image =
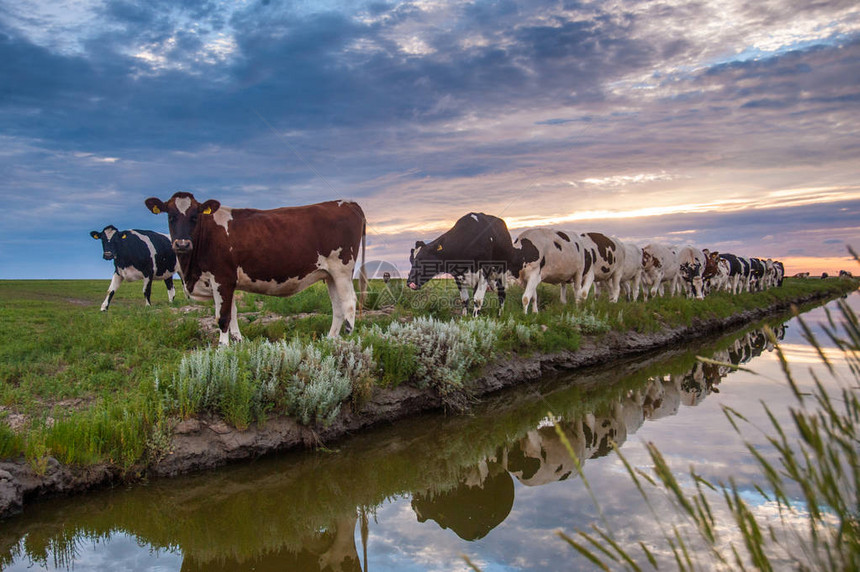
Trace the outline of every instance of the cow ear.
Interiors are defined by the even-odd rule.
[[[99,240],[100,238],[100,234],[99,232],[94,230],[90,232],[90,236],[94,239]]]
[[[417,249],[426,246],[426,244],[422,241],[416,241],[415,245],[415,249]]]
[[[150,211],[154,214],[159,214],[167,210],[163,202],[159,198],[151,197],[145,200],[145,204]]]
[[[212,214],[217,211],[220,207],[220,202],[216,200],[212,199],[207,201],[199,206],[199,212],[202,214]]]

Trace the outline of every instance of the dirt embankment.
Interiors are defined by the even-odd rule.
[[[240,431],[215,418],[200,418],[183,421],[176,426],[168,455],[140,476],[167,477],[220,466],[235,461],[254,458],[267,453],[301,447],[311,447],[330,442],[371,425],[391,421],[420,412],[444,407],[443,399],[431,391],[402,386],[394,389],[375,388],[369,400],[358,408],[347,402],[336,420],[328,427],[305,427],[286,417],[272,418],[263,426],[256,426]],[[827,293],[815,293],[796,300],[778,302],[769,307],[750,310],[725,318],[694,322],[690,325],[645,335],[633,332],[611,332],[595,339],[584,339],[580,350],[503,359],[485,367],[472,385],[474,394],[479,396],[518,384],[529,383],[551,373],[607,363],[615,359],[689,343],[693,339],[714,335],[787,310],[794,304],[798,305],[828,298]],[[77,493],[130,479],[115,467],[100,465],[82,469],[63,466],[53,458],[48,458],[38,472],[25,462],[0,462],[0,518],[20,512],[26,504],[40,498]]]

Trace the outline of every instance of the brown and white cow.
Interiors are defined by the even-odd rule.
[[[228,345],[231,337],[240,342],[234,294],[235,290],[285,297],[296,293],[321,280],[326,282],[332,303],[333,319],[328,336],[337,336],[345,323],[347,332],[354,327],[357,301],[352,279],[359,252],[364,256],[366,218],[359,204],[347,201],[333,201],[304,206],[264,210],[223,207],[217,199],[198,202],[190,192],[176,192],[166,203],[154,197],[145,201],[147,208],[156,214],[166,211],[173,249],[176,253],[185,289],[189,296],[198,300],[214,299],[220,333],[219,344]],[[365,289],[365,278],[362,272],[360,279],[362,294]]]
[[[676,251],[667,245],[652,243],[643,247],[643,257],[644,281],[647,285],[644,292],[652,297],[663,294],[664,283],[668,288],[668,295],[673,296],[680,288],[680,266]]]
[[[532,304],[534,314],[538,312],[537,288],[540,283],[559,284],[561,288],[560,297],[562,303],[566,303],[566,284],[572,284],[574,293],[574,298],[577,303],[583,301],[587,293],[582,291],[583,280],[592,272],[592,254],[590,249],[586,249],[582,240],[575,234],[549,229],[532,229],[522,232],[514,242],[514,247],[519,248],[524,241],[530,241],[538,250],[538,259],[525,263],[518,277],[524,288],[522,301],[524,312],[528,313],[529,304]]]
[[[689,245],[680,248],[678,252],[678,260],[681,280],[683,281],[688,297],[693,297],[697,299],[704,299],[704,275],[706,267],[706,257],[702,250]]]

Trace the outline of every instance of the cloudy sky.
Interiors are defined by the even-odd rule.
[[[411,242],[437,236],[470,210],[503,216],[514,234],[528,227],[548,225],[575,231],[605,231],[643,245],[654,240],[784,259],[790,271],[848,268],[845,244],[860,245],[860,7],[855,0],[813,1],[776,0],[548,2],[534,1],[415,2],[261,1],[231,2],[75,0],[3,1],[0,17],[0,278],[100,278],[112,271],[88,233],[108,225],[166,231],[166,219],[149,214],[142,200],[183,190],[233,206],[269,208],[340,198],[357,199],[369,217],[369,257],[405,266]]]

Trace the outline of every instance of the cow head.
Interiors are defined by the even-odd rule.
[[[434,241],[428,245],[421,241],[417,241],[414,248],[410,251],[410,259],[411,269],[407,279],[407,283],[408,287],[414,290],[418,290],[431,279],[442,271],[442,267],[444,263],[444,248],[442,244]]]
[[[683,279],[685,281],[689,284],[695,298],[700,299],[704,299],[704,282],[702,277],[703,271],[702,265],[698,262],[692,263],[685,262],[680,265],[680,272]]]
[[[121,241],[127,238],[127,233],[120,233],[117,228],[112,225],[108,225],[101,232],[93,230],[90,234],[93,239],[101,240],[103,249],[103,258],[106,260],[112,260],[116,257],[118,252],[121,247]]]
[[[214,214],[220,207],[220,203],[216,200],[209,200],[203,203],[198,202],[191,193],[183,192],[176,192],[166,203],[154,197],[146,199],[145,203],[148,209],[155,214],[166,212],[168,216],[168,224],[173,250],[178,254],[187,254],[193,250],[193,239],[200,217]]]

